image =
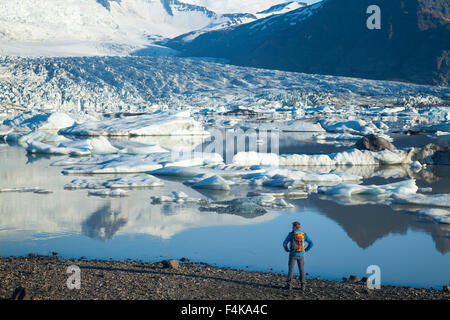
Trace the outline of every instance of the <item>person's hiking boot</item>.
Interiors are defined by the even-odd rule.
[[[291,290],[292,288],[290,284],[285,284],[287,285],[283,288],[286,290]]]

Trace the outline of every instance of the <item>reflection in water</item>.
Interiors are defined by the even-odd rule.
[[[87,220],[82,223],[82,233],[93,239],[99,239],[105,241],[111,239],[117,232],[120,228],[126,224],[127,220],[121,213],[122,212],[112,210],[110,204],[106,204],[94,212]]]
[[[37,154],[27,153],[26,156],[27,160],[26,164],[31,164],[38,161],[43,160],[47,160],[51,159],[51,156],[47,154]]]
[[[251,187],[245,185],[235,185],[230,193],[196,190],[181,183],[182,179],[164,177],[165,186],[157,189],[137,189],[130,192],[129,197],[120,199],[88,198],[86,190],[65,191],[62,187],[74,178],[60,174],[61,167],[52,167],[48,164],[58,158],[28,157],[22,148],[9,146],[0,149],[0,187],[40,187],[54,192],[48,195],[38,195],[33,193],[0,193],[0,254],[24,254],[45,248],[47,244],[52,250],[59,245],[58,252],[66,252],[71,258],[88,250],[92,258],[106,255],[134,257],[140,256],[137,249],[152,250],[152,256],[190,254],[226,265],[235,260],[240,267],[244,257],[255,261],[255,266],[271,266],[277,263],[281,250],[278,236],[283,237],[285,227],[292,219],[303,218],[315,229],[314,239],[318,244],[309,261],[314,262],[314,255],[323,257],[319,269],[334,276],[338,274],[334,268],[322,262],[337,252],[334,237],[340,237],[343,250],[351,251],[351,256],[343,262],[347,270],[359,265],[360,261],[370,254],[370,259],[383,259],[396,264],[392,266],[394,271],[403,274],[402,268],[416,258],[412,257],[418,252],[413,241],[418,238],[428,241],[428,246],[419,254],[425,258],[423,269],[427,271],[417,276],[427,285],[430,277],[428,271],[448,279],[448,268],[444,267],[450,257],[449,226],[441,225],[409,213],[411,209],[405,206],[383,205],[377,200],[370,204],[362,202],[369,199],[352,198],[352,205],[345,205],[328,198],[311,195],[308,199],[288,201],[298,206],[290,212],[273,211],[254,217],[243,217],[236,214],[200,211],[196,204],[164,203],[160,205],[151,205],[150,196],[170,195],[172,191],[184,191],[190,199],[230,200],[237,197],[245,197]],[[434,193],[449,193],[450,167],[430,167],[416,175],[406,166],[385,166],[386,167],[357,166],[341,169],[365,177],[364,183],[384,184],[394,182],[392,179],[417,178],[418,187],[432,188]],[[215,247],[210,249],[203,239],[221,231],[231,241],[221,242],[221,252]],[[402,262],[389,256],[412,252],[411,259],[407,257]],[[261,239],[257,249],[253,243],[248,248],[247,242]],[[389,237],[391,234],[401,234],[402,237]],[[336,168],[319,168],[327,172]],[[253,252],[259,250],[263,253],[257,256]],[[267,189],[267,191],[279,192],[279,189]],[[133,244],[134,252],[130,251],[130,243]],[[326,242],[333,242],[327,249]],[[283,228],[283,236],[277,228]],[[322,224],[330,222],[325,229]],[[403,280],[406,285],[411,279]]]
[[[395,206],[376,204],[362,204],[344,205],[331,199],[322,196],[312,195],[310,200],[323,214],[337,222],[345,231],[350,238],[357,243],[360,248],[366,249],[373,245],[376,241],[392,233],[405,235],[409,229],[418,230],[430,234],[435,243],[436,249],[443,254],[450,252],[450,239],[446,236],[449,231],[448,226],[428,221],[421,217],[408,214],[408,209],[404,206]]]

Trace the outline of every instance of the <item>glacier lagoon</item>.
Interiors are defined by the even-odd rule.
[[[450,228],[448,224],[438,223],[430,217],[419,214],[422,207],[381,201],[376,198],[361,196],[338,198],[324,194],[310,193],[307,198],[287,199],[295,208],[267,208],[267,213],[248,216],[199,210],[197,203],[175,201],[152,204],[151,196],[171,195],[172,191],[184,192],[188,198],[218,200],[241,197],[250,191],[280,192],[280,188],[251,186],[246,184],[232,186],[229,193],[192,188],[183,182],[187,178],[158,176],[164,186],[129,189],[125,197],[98,197],[90,195],[86,189],[71,190],[63,187],[79,176],[61,174],[62,167],[50,165],[66,157],[27,153],[23,148],[13,143],[1,143],[0,148],[0,188],[17,187],[35,187],[52,192],[0,192],[0,254],[4,256],[19,256],[31,253],[48,254],[56,251],[60,257],[71,258],[85,256],[89,259],[128,259],[150,261],[184,257],[214,265],[253,270],[283,273],[287,271],[287,257],[281,246],[293,220],[299,220],[316,245],[306,259],[306,268],[310,277],[339,280],[351,274],[366,276],[367,266],[380,265],[382,284],[439,288],[450,280]],[[388,166],[353,166],[346,169],[346,173],[363,177],[362,185],[384,185],[413,178],[423,194],[446,194],[450,187],[450,168],[446,166],[430,166],[416,173],[404,165]],[[305,150],[315,153],[339,152],[348,149],[348,145],[337,145],[332,141],[319,144],[306,137],[304,133],[281,133],[280,138],[280,153],[298,153]],[[427,143],[436,138],[393,135],[398,146],[403,147]],[[139,141],[154,141],[166,146],[177,142],[178,137],[141,137]],[[124,140],[110,140],[116,146]],[[119,175],[102,175],[113,179]]]
[[[194,59],[142,57],[46,58],[24,58],[2,57],[0,61],[0,136],[9,142],[0,145],[0,256],[56,253],[65,258],[139,259],[149,261],[184,257],[223,266],[271,272],[286,272],[287,258],[281,246],[293,220],[299,220],[316,244],[305,264],[310,276],[338,280],[351,274],[364,276],[368,265],[380,265],[383,284],[439,288],[450,280],[450,228],[448,222],[449,166],[427,164],[426,158],[414,162],[403,148],[420,147],[432,143],[449,148],[450,88],[277,71],[233,66]],[[234,148],[223,150],[224,165],[216,154],[173,161],[167,152],[179,147],[191,150],[204,143],[203,131],[216,130],[274,130],[280,133],[277,155],[257,155],[245,152],[236,157]],[[218,201],[251,196],[266,210],[244,215],[221,213],[215,207]],[[398,150],[374,152],[351,149],[356,141],[370,133],[394,143]],[[134,121],[169,111],[189,130],[196,129],[196,136],[144,136],[156,132],[172,133],[170,116],[156,121]],[[357,186],[377,186],[378,198],[365,194],[336,196],[320,187],[342,184],[342,190],[368,190]],[[303,164],[299,167],[270,168],[282,162],[286,165]],[[436,198],[445,206],[436,208],[430,205]],[[398,199],[391,191],[401,189],[403,193]],[[264,141],[256,140],[258,147],[266,147]],[[141,176],[150,171],[155,178]]]

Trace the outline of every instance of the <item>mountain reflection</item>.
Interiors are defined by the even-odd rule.
[[[97,210],[87,219],[82,223],[82,233],[91,238],[105,241],[111,239],[118,231],[122,227],[127,223],[127,219],[118,211],[112,210],[111,205],[108,203]]]
[[[321,213],[338,223],[352,240],[362,249],[366,249],[373,245],[376,241],[392,233],[405,235],[409,229],[416,231],[421,231],[430,234],[438,251],[444,254],[450,251],[450,238],[446,237],[450,230],[449,226],[436,223],[422,217],[410,214],[408,208],[404,206],[397,206],[378,204],[362,204],[344,205],[330,199],[313,195],[309,199],[312,205],[318,208]]]

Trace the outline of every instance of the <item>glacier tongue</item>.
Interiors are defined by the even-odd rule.
[[[0,105],[13,105],[25,108],[79,113],[112,112],[151,112],[165,108],[173,110],[182,108],[209,109],[217,111],[224,107],[238,106],[275,112],[280,109],[302,116],[335,115],[347,120],[351,117],[385,117],[395,122],[397,118],[404,117],[410,119],[423,117],[435,121],[445,119],[445,108],[437,111],[436,106],[445,105],[450,95],[450,88],[414,85],[395,82],[379,81],[275,71],[226,65],[198,60],[169,57],[102,57],[68,58],[24,58],[0,57]],[[400,103],[406,107],[425,104],[434,106],[426,115],[408,109],[397,113],[389,113],[389,108]],[[376,107],[384,105],[372,113],[367,107]],[[368,123],[374,131],[384,131],[382,125],[377,129]],[[341,107],[352,107],[344,113]],[[360,125],[356,131],[363,130]]]

